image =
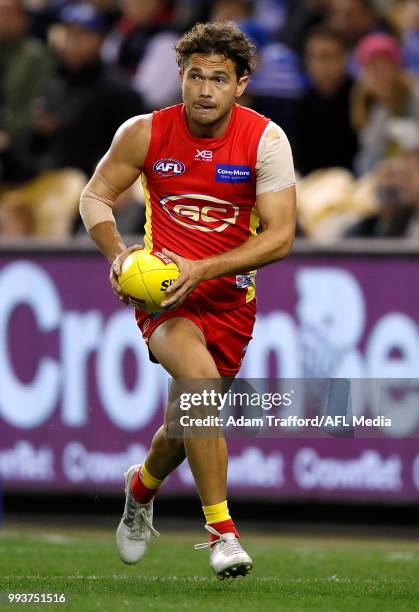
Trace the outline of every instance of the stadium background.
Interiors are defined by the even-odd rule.
[[[411,0],[257,0],[253,2],[238,0],[99,0],[89,3],[0,0],[0,465],[6,528],[38,523],[47,533],[50,523],[113,525],[121,507],[121,476],[125,467],[142,458],[161,415],[167,384],[166,376],[149,360],[130,313],[118,305],[107,286],[107,266],[86,238],[77,213],[79,193],[119,124],[131,116],[179,101],[173,42],[196,20],[233,19],[244,29],[257,45],[258,67],[243,102],[279,122],[291,138],[298,175],[298,239],[289,260],[258,273],[259,312],[255,336],[245,360],[242,377],[417,378],[419,367],[418,217],[419,197],[419,4]],[[397,429],[372,438],[346,440],[325,436],[315,439],[230,439],[230,496],[252,529],[273,533],[318,529],[325,533],[357,523],[386,535],[397,527],[417,536],[419,491],[418,412],[401,406]],[[172,527],[199,517],[199,504],[186,465],[169,480],[159,496],[159,515]],[[142,191],[138,184],[118,201],[117,221],[128,242],[138,241],[144,219]]]

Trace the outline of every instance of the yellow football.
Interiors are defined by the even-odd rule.
[[[138,309],[148,312],[154,312],[162,310],[161,303],[166,296],[166,289],[176,281],[179,275],[179,270],[176,264],[169,258],[160,252],[144,249],[132,252],[125,260],[122,266],[121,273],[118,279],[121,289],[129,298],[130,303]]]

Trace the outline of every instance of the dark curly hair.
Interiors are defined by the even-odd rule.
[[[234,22],[214,22],[212,23],[198,23],[181,37],[175,45],[176,56],[178,65],[183,69],[191,55],[195,53],[204,54],[219,54],[233,61],[236,67],[236,73],[238,79],[252,74],[255,68],[256,48],[248,38],[239,28]]]

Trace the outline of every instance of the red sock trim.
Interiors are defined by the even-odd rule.
[[[139,468],[132,478],[131,483],[131,492],[136,502],[144,504],[150,502],[154,497],[158,490],[159,489],[150,489],[144,485],[141,479],[140,468]]]
[[[239,532],[238,532],[232,519],[230,519],[216,523],[209,524],[220,533],[234,533],[239,540],[240,538]],[[217,541],[218,537],[210,533],[210,542]]]

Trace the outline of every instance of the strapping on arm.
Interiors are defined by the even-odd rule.
[[[87,231],[88,231],[97,224],[108,221],[115,222],[113,211],[113,207],[117,198],[121,193],[110,184],[100,172],[98,172],[88,184],[83,191],[80,200],[80,214]]]
[[[296,183],[292,152],[288,139],[284,131],[274,122],[270,122],[262,136],[259,146],[256,167],[256,195],[269,192],[277,192],[292,186]]]

